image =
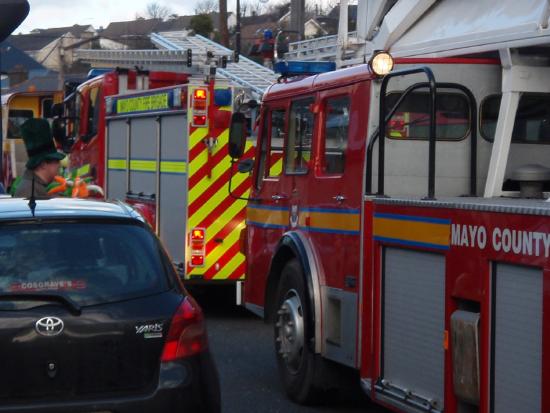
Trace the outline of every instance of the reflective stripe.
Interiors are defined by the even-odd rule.
[[[213,278],[214,279],[225,279],[229,277],[235,269],[236,268],[245,261],[245,259],[244,255],[240,254],[236,254],[223,268],[223,269],[216,274]]]
[[[127,169],[126,162],[126,160],[122,159],[109,159],[108,162],[108,169],[111,170],[123,170]]]
[[[132,171],[147,172],[155,172],[156,170],[157,164],[156,166],[156,161],[149,160],[145,160],[131,159],[130,162],[130,170]]]
[[[185,174],[187,171],[187,163],[182,161],[161,161],[161,172],[164,173],[174,173]]]
[[[231,277],[244,278],[244,257],[236,247],[239,242],[240,231],[244,225],[244,210],[246,203],[241,200],[234,200],[230,198],[227,190],[230,162],[227,152],[229,130],[227,128],[217,136],[217,144],[213,147],[210,156],[203,140],[206,136],[205,130],[191,128],[190,141],[189,177],[190,181],[189,192],[189,205],[201,198],[201,202],[188,217],[188,228],[199,226],[207,226],[206,235],[211,247],[207,247],[205,265],[200,268],[188,268],[186,279],[195,276],[203,276],[205,280],[210,279],[222,280]],[[233,188],[237,188],[249,178],[247,174],[236,174],[233,178]],[[213,244],[213,240],[218,237],[224,238],[222,243]],[[242,274],[234,274],[238,268],[243,268]],[[208,198],[203,197],[205,193],[209,193]],[[229,232],[226,228],[232,228]]]
[[[161,161],[160,169],[161,173],[183,174],[187,174],[187,163],[184,161]],[[130,170],[137,172],[156,172],[157,169],[155,160],[140,160],[134,159],[130,161]],[[108,170],[127,170],[127,163],[125,159],[108,159]]]

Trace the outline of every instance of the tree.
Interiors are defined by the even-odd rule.
[[[263,13],[266,9],[264,2],[256,0],[257,1],[252,1],[248,2],[248,8],[250,12],[250,15],[255,16],[263,14]]]
[[[147,4],[146,8],[145,13],[148,18],[155,19],[160,19],[164,20],[173,13],[168,7],[166,7],[161,5],[160,3],[154,1]]]
[[[197,4],[195,8],[195,14],[199,15],[202,14],[208,14],[214,12],[218,10],[218,5],[217,0],[200,0]]]
[[[190,25],[192,29],[195,33],[203,36],[208,37],[213,30],[213,24],[211,18],[206,14],[199,14],[192,17],[191,22],[190,20]]]

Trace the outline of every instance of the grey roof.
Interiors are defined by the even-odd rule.
[[[143,222],[143,218],[136,212],[128,206],[119,202],[109,202],[79,199],[73,198],[54,198],[47,200],[36,200],[35,216],[40,217],[65,218],[99,217],[100,218],[116,218],[135,219]],[[0,220],[5,219],[28,219],[32,217],[28,204],[28,199],[16,198],[0,198]]]
[[[66,27],[46,29],[37,29],[29,34],[12,35],[8,39],[11,43],[20,49],[26,51],[33,51],[40,50],[53,41],[70,32],[74,37],[78,38],[92,26],[88,25],[74,25]]]
[[[133,49],[149,49],[154,48],[148,36],[152,33],[162,31],[175,31],[189,28],[192,16],[182,16],[166,21],[162,21],[162,19],[139,19],[130,21],[112,22],[104,30],[100,32],[100,36],[126,45]]]
[[[125,37],[132,35],[147,35],[153,32],[162,23],[162,19],[138,19],[138,20],[115,22],[110,23],[101,33],[101,36],[115,40],[120,40]]]
[[[6,41],[0,43],[0,71],[7,73],[18,71],[16,72],[35,70],[47,70],[47,69],[18,48],[14,46],[11,42],[6,40]]]
[[[58,74],[54,73],[50,73],[44,76],[38,76],[20,83],[9,89],[5,93],[9,94],[14,93],[29,91],[30,90],[38,92],[57,91],[58,89],[59,81]]]

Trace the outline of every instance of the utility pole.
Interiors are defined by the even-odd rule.
[[[298,33],[299,39],[297,40],[303,40],[304,36],[305,12],[305,0],[291,0],[290,30]]]
[[[235,50],[236,58],[238,61],[241,51],[241,26],[240,5],[240,0],[236,0],[236,31]]]
[[[63,37],[64,39],[63,35],[59,40],[57,45],[58,49],[59,66],[58,79],[58,90],[64,90],[65,72],[64,48]]]
[[[230,46],[229,45],[229,35],[227,23],[227,0],[219,0],[219,26],[221,39],[221,43],[226,47]]]

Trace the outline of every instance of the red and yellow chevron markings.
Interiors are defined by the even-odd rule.
[[[225,129],[216,136],[209,136],[208,128],[195,128],[191,127],[189,144],[188,193],[188,230],[198,227],[206,229],[206,254],[205,265],[200,267],[187,266],[186,279],[197,278],[207,280],[236,280],[243,279],[245,275],[245,258],[239,249],[239,237],[241,229],[244,228],[246,215],[246,201],[235,199],[229,196],[228,189],[231,165],[227,147],[229,130]],[[251,182],[248,174],[241,174],[235,171],[232,182],[233,193],[237,196],[248,196]],[[204,140],[209,137],[217,138],[217,144],[212,147],[210,154]],[[253,157],[253,146],[248,143],[246,149],[245,157]]]

